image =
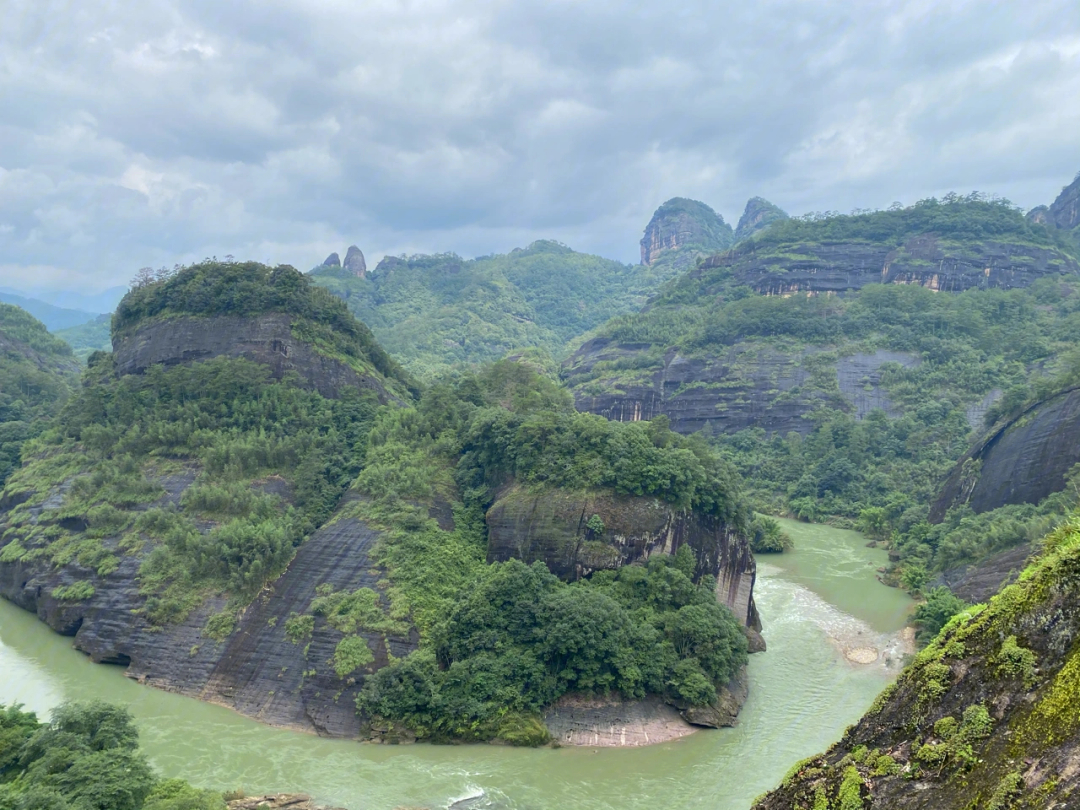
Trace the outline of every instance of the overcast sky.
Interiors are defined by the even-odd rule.
[[[637,261],[640,235],[652,211],[669,196],[687,196],[706,201],[734,225],[748,196],[762,195],[792,213],[886,206],[952,190],[998,192],[1025,208],[1050,201],[1080,168],[1080,2],[1073,0],[972,1],[781,0],[613,2],[586,0],[411,2],[348,0],[59,2],[4,0],[0,28],[0,285],[98,289],[129,281],[136,269],[227,255],[307,268],[356,242],[373,262],[386,253],[454,251],[466,256],[505,251],[543,236],[623,261]]]

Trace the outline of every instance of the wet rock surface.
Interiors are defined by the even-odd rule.
[[[946,585],[960,598],[971,604],[976,604],[985,602],[1003,587],[1015,581],[1019,574],[1026,566],[1033,552],[1033,545],[1026,543],[991,556],[973,565],[963,565],[949,569],[935,579],[933,586]]]
[[[1009,504],[1036,503],[1065,487],[1067,474],[1080,458],[1080,389],[1072,389],[1061,393],[1035,405],[987,434],[952,470],[930,512],[931,522],[940,522],[951,507],[966,503],[976,512],[984,512]]]
[[[375,391],[381,402],[387,402],[390,398],[376,373],[364,374],[340,361],[321,355],[309,344],[293,336],[290,316],[278,312],[255,317],[229,316],[202,317],[182,316],[140,324],[130,334],[114,337],[114,362],[120,374],[141,374],[154,364],[169,366],[205,360],[215,357],[243,357],[266,365],[276,380],[294,372],[312,389],[326,397],[335,398],[346,388],[363,388]]]
[[[317,804],[306,794],[266,794],[263,795],[232,800],[227,802],[228,810],[344,810],[344,808],[338,808]]]

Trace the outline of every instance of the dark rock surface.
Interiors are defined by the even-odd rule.
[[[514,487],[504,492],[487,513],[489,562],[518,558],[530,563],[541,559],[553,573],[567,580],[575,580],[595,570],[612,569],[648,558],[653,554],[673,554],[685,543],[694,551],[697,562],[695,578],[705,575],[717,578],[717,599],[731,608],[742,624],[761,629],[753,599],[756,565],[747,539],[721,524],[717,519],[692,512],[678,511],[659,499]],[[585,525],[596,514],[604,524],[599,536]]]
[[[1080,173],[1070,185],[1066,186],[1047,210],[1047,219],[1059,228],[1069,230],[1080,227]]]
[[[761,247],[752,240],[704,260],[693,273],[714,272],[728,268],[738,282],[766,295],[786,295],[797,292],[818,293],[841,293],[873,283],[917,284],[938,291],[958,292],[969,289],[995,287],[1006,289],[1025,287],[1047,275],[1080,273],[1080,263],[1055,249],[992,241],[958,244],[941,240],[930,233],[910,238],[898,249],[878,243],[809,243],[785,245],[782,254],[769,247]]]
[[[343,518],[318,529],[300,548],[284,574],[268,586],[240,616],[237,629],[222,643],[202,634],[208,617],[226,607],[224,597],[214,595],[179,624],[162,628],[151,626],[139,612],[147,598],[138,592],[136,580],[140,556],[122,556],[120,568],[103,578],[73,563],[56,570],[41,561],[0,562],[0,595],[36,615],[57,632],[74,637],[74,645],[97,662],[125,665],[129,676],[157,687],[224,705],[263,722],[337,737],[357,737],[362,725],[355,711],[355,697],[363,682],[363,674],[388,663],[387,649],[400,658],[416,647],[417,638],[385,638],[380,634],[361,633],[374,655],[374,662],[345,681],[337,677],[329,661],[342,634],[317,616],[312,637],[297,645],[285,639],[285,619],[293,612],[302,613],[308,608],[318,585],[330,584],[338,591],[369,587],[381,592],[378,582],[385,574],[369,557],[377,534],[357,519]],[[54,587],[90,580],[96,591],[88,601],[77,603],[60,602],[51,595]],[[176,476],[163,502],[175,499],[195,477]],[[40,521],[47,523],[49,508],[41,510]],[[60,498],[50,499],[52,510],[60,506]]]
[[[1008,504],[1037,503],[1047,496],[1064,488],[1069,470],[1080,461],[1080,389],[1071,389],[1037,404],[990,432],[953,468],[930,512],[930,521],[939,523],[951,507],[967,502],[975,512],[985,512]]]
[[[640,244],[642,265],[654,265],[665,252],[697,247],[702,254],[727,249],[732,244],[734,237],[731,227],[710,207],[700,202],[683,198],[672,198],[658,208],[646,228]],[[697,253],[687,251],[679,256],[675,263],[677,267],[691,266]]]
[[[341,266],[340,256],[335,252],[333,252],[322,262],[322,266],[333,267],[337,267]]]
[[[735,242],[739,242],[763,230],[775,222],[788,218],[788,214],[770,202],[760,197],[754,197],[748,200],[734,233]]]
[[[740,343],[713,357],[687,357],[670,350],[651,368],[630,379],[603,380],[603,394],[590,382],[597,364],[632,363],[649,348],[642,345],[616,343],[605,337],[586,342],[563,366],[563,375],[574,392],[576,408],[617,421],[647,420],[664,413],[670,420],[672,429],[687,435],[704,429],[711,434],[731,433],[757,426],[771,433],[808,433],[813,425],[804,416],[822,404],[846,410],[861,419],[876,407],[894,417],[898,413],[881,384],[881,367],[890,362],[910,368],[922,361],[914,354],[880,350],[872,354],[858,353],[839,358],[836,364],[836,387],[813,387],[804,359],[824,349],[786,353],[766,344]]]
[[[361,278],[365,277],[367,268],[365,259],[363,253],[355,244],[348,248],[343,265],[344,269],[350,272],[355,276]]]
[[[376,372],[361,373],[344,363],[317,353],[311,345],[293,336],[290,315],[270,313],[258,317],[220,316],[209,318],[182,316],[142,323],[129,334],[114,337],[114,361],[120,374],[139,374],[156,364],[171,365],[206,360],[217,356],[244,357],[268,366],[277,380],[294,371],[312,389],[327,397],[337,397],[344,388],[358,387],[374,390],[382,403],[391,399]]]
[[[931,585],[936,586],[946,585],[958,596],[972,605],[985,602],[1007,584],[1011,584],[1025,567],[1033,551],[1031,544],[1023,544],[998,553],[973,565],[962,565],[948,570],[939,575]]]

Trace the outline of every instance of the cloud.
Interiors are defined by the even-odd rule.
[[[14,284],[31,271],[55,285],[96,289],[127,281],[137,268],[228,254],[307,267],[355,241],[374,259],[385,253],[454,250],[465,255],[503,251],[541,237],[555,237],[575,247],[633,262],[642,228],[659,202],[676,195],[700,198],[734,221],[748,196],[762,195],[793,212],[881,206],[954,190],[998,192],[1026,207],[1049,201],[1080,166],[1080,106],[1068,102],[1080,96],[1080,7],[1072,0],[979,2],[783,0],[757,2],[609,2],[605,0],[372,0],[255,0],[225,4],[203,0],[155,0],[125,5],[11,1],[0,34],[0,240],[2,284]]]

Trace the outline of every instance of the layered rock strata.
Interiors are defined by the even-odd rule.
[[[236,316],[199,317],[195,316],[178,316],[142,323],[126,334],[114,337],[114,362],[120,374],[141,374],[156,363],[169,366],[206,360],[216,357],[243,357],[267,366],[276,380],[290,374],[297,374],[306,386],[326,397],[335,398],[346,388],[363,388],[375,391],[381,402],[388,402],[390,396],[376,374],[359,371],[346,363],[320,353],[309,343],[293,335],[291,315],[279,313],[270,313],[254,317]]]

